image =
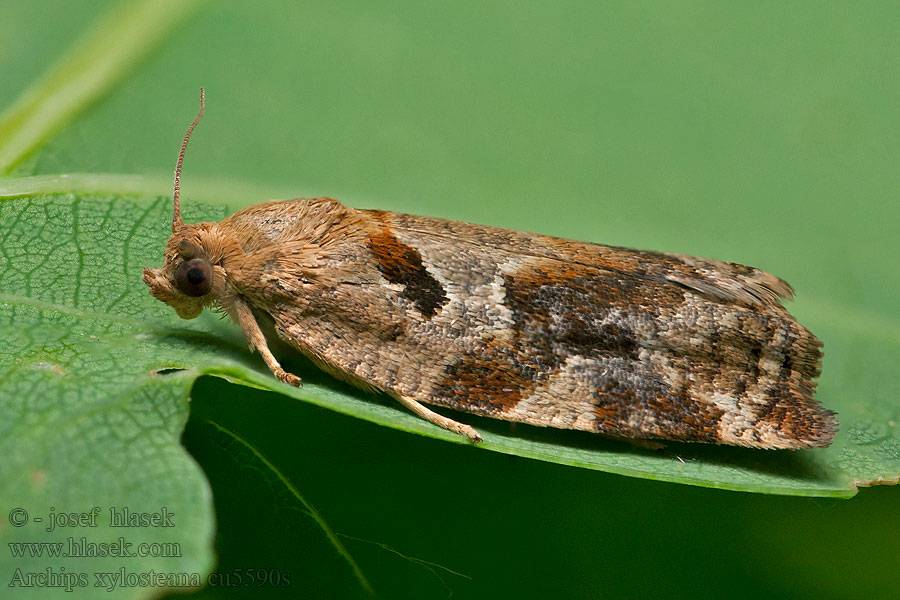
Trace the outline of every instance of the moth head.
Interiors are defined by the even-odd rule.
[[[174,188],[173,233],[166,246],[164,267],[155,269],[144,269],[143,280],[150,288],[150,293],[156,298],[173,307],[180,317],[187,319],[195,318],[224,291],[225,273],[221,265],[223,257],[215,223],[202,223],[187,225],[182,220],[180,210],[180,176],[185,152],[190,136],[203,114],[205,105],[205,93],[201,88],[200,111],[185,134],[176,166]]]
[[[203,308],[215,302],[224,292],[226,284],[226,274],[222,262],[222,257],[210,253],[208,246],[217,247],[215,243],[210,244],[208,239],[216,234],[215,223],[200,223],[195,225],[185,225],[171,236],[166,246],[164,267],[154,269],[144,269],[143,280],[150,288],[150,293],[156,298],[173,307],[180,317],[187,319],[195,318],[201,313]]]

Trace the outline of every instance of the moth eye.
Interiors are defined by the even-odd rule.
[[[175,271],[175,278],[178,288],[185,294],[192,297],[198,297],[207,294],[211,288],[212,282],[212,268],[210,264],[206,259],[196,258],[181,264]]]

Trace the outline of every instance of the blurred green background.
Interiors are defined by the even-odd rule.
[[[286,196],[333,195],[350,205],[426,214],[605,243],[717,257],[765,268],[790,281],[799,292],[791,310],[827,342],[820,400],[870,398],[897,411],[899,263],[900,116],[900,6],[893,2],[827,3],[620,2],[228,2],[204,2],[88,107],[55,130],[10,173],[16,176],[81,172],[169,175],[200,86],[207,89],[208,111],[186,156],[183,191],[187,203],[197,181],[274,190]],[[770,497],[643,481],[483,452],[382,428],[288,399],[206,378],[196,384],[184,442],[211,479],[218,522],[218,572],[259,567],[290,573],[297,597],[350,597],[363,594],[354,578],[268,469],[206,423],[211,418],[243,436],[273,461],[340,535],[377,591],[385,597],[521,597],[600,598],[724,596],[814,598],[895,597],[900,557],[900,497],[895,488],[866,489],[850,501]],[[33,4],[0,1],[0,107],[8,106],[115,3],[41,0]],[[259,590],[217,589],[197,593],[208,598],[258,595]]]

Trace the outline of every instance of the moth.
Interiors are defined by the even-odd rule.
[[[481,436],[470,426],[434,412],[424,404],[538,426],[590,431],[620,438],[672,440],[777,449],[828,447],[837,431],[835,415],[812,398],[821,367],[822,343],[780,304],[794,293],[786,282],[760,269],[712,259],[614,247],[436,218],[350,208],[331,198],[279,200],[253,205],[219,222],[183,223],[180,213],[180,177],[188,141],[206,105],[202,89],[200,111],[184,136],[175,171],[173,223],[161,268],[143,270],[150,293],[186,319],[196,318],[206,306],[222,310],[241,327],[246,340],[280,381],[297,386],[301,378],[284,370],[270,350],[259,323],[270,319],[278,336],[330,374],[364,389],[385,392],[427,421],[480,442]]]

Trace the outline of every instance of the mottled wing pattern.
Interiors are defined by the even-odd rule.
[[[779,297],[790,297],[789,285],[764,271],[719,261],[604,246],[494,228],[386,212],[346,210],[356,215],[357,227],[326,261],[329,270],[349,274],[316,289],[313,299],[294,289],[295,300],[266,304],[280,335],[335,375],[424,402],[532,425],[593,431],[618,436],[721,443],[767,448],[798,448],[828,445],[836,430],[833,415],[812,398],[821,362],[821,343],[779,304]],[[272,268],[283,273],[287,262],[301,260],[282,245]]]

